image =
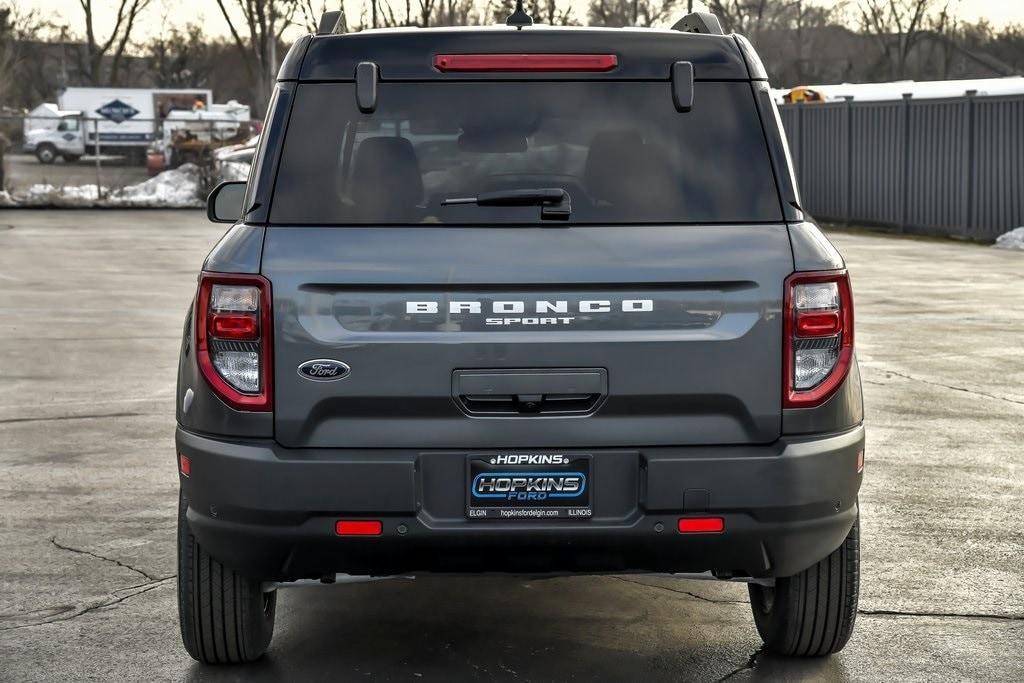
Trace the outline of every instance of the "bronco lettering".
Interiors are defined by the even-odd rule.
[[[615,309],[624,313],[643,312],[653,312],[655,303],[650,299],[629,299],[614,304],[609,300],[582,300],[575,304],[578,313],[610,313]],[[529,305],[530,311],[538,314],[553,313],[569,313],[570,303],[565,300],[538,300]],[[490,312],[497,314],[524,314],[528,306],[526,301],[503,300],[490,302]],[[448,314],[482,314],[483,301],[449,301],[448,306]],[[440,303],[436,301],[406,301],[406,314],[436,314],[440,312]],[[572,318],[540,318],[544,320],[569,320]]]

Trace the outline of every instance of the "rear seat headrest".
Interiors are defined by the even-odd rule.
[[[411,209],[423,201],[424,187],[418,158],[412,143],[405,138],[392,136],[379,136],[365,139],[360,143],[355,156],[352,174],[352,199],[357,206],[371,213],[381,212],[385,215],[394,215],[396,210],[401,211]]]

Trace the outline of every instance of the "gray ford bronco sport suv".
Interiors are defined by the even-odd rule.
[[[185,326],[178,376],[176,441],[180,486],[178,593],[182,636],[188,653],[202,662],[245,662],[261,657],[272,636],[277,588],[295,581],[451,572],[503,572],[525,575],[646,572],[747,582],[756,626],[770,652],[798,656],[825,656],[845,646],[855,621],[859,572],[858,503],[864,444],[861,386],[853,345],[853,300],[843,258],[802,211],[784,136],[762,64],[744,37],[723,34],[712,15],[688,15],[672,30],[529,27],[517,12],[510,27],[386,30],[335,36],[329,12],[319,33],[300,38],[283,61],[249,182],[221,184],[209,197],[210,219],[234,224],[206,258]]]

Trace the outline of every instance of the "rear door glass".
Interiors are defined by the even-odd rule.
[[[286,136],[271,209],[271,222],[293,224],[540,223],[540,210],[533,206],[507,207],[440,204],[445,199],[514,189],[563,188],[572,197],[571,224],[762,222],[782,220],[780,204],[750,84],[745,82],[697,82],[693,111],[675,111],[668,82],[524,82],[433,82],[381,83],[377,109],[372,115],[358,112],[352,83],[308,83],[299,85]]]

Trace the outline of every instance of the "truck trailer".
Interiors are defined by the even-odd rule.
[[[70,87],[60,92],[58,99],[58,108],[62,113],[58,125],[53,129],[35,129],[25,135],[25,152],[35,154],[41,163],[53,163],[59,156],[72,163],[86,153],[116,154],[137,162],[142,160],[149,145],[160,136],[162,121],[176,111],[206,110],[212,103],[212,91],[208,89],[159,89]]]

